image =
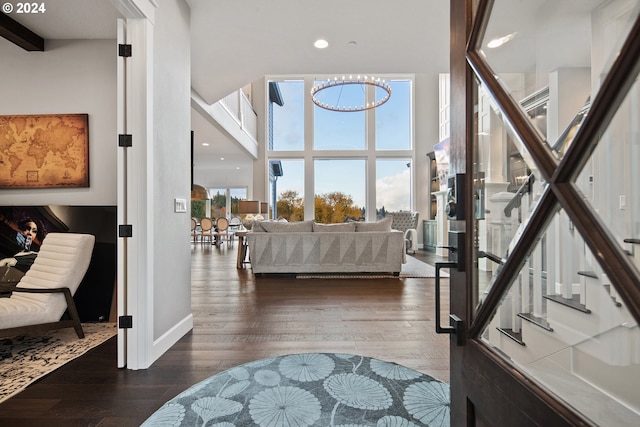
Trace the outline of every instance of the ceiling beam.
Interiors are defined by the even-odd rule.
[[[1,36],[27,51],[44,51],[44,39],[10,17],[4,13],[0,13],[0,36]]]

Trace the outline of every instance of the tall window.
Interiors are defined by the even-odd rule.
[[[375,141],[377,150],[408,150],[412,149],[411,138],[411,82],[407,80],[396,80],[388,82],[392,90],[392,95],[386,103],[375,109]]]
[[[282,175],[271,181],[270,196],[271,203],[273,206],[273,197],[275,193],[276,206],[275,215],[278,218],[283,218],[289,221],[300,221],[304,220],[304,161],[301,159],[291,159],[287,160],[280,160]]]
[[[269,95],[271,101],[272,115],[272,126],[270,130],[271,139],[270,144],[271,150],[278,151],[304,150],[304,82],[300,80],[277,81],[277,85],[271,85],[280,93]],[[283,101],[282,105],[275,103],[274,97],[278,97]]]
[[[247,200],[247,189],[243,187],[243,188],[229,188],[230,196],[230,208],[232,214],[238,214],[238,204],[239,200]]]
[[[385,217],[387,212],[399,211],[402,210],[407,211],[411,210],[411,160],[407,158],[403,159],[377,159],[376,164],[376,218],[381,218]]]
[[[241,200],[246,199],[247,195],[247,189],[243,187],[244,188],[210,188],[208,191],[211,198],[211,208],[210,215],[212,218],[225,217],[229,217],[228,213],[235,214],[238,212],[238,201]]]
[[[214,218],[222,217],[226,216],[227,210],[227,188],[210,188],[209,191],[209,195],[211,199],[211,217]]]
[[[341,222],[347,217],[374,219],[387,211],[412,210],[412,171],[410,166],[414,160],[413,145],[412,77],[386,79],[393,91],[388,102],[378,108],[359,112],[341,112],[329,111],[314,105],[309,95],[314,84],[330,76],[317,76],[312,78],[269,80],[269,106],[272,116],[266,161],[280,160],[283,165],[284,175],[269,183],[277,185],[278,204],[281,200],[283,192],[296,183],[299,189],[297,204],[304,212],[304,219],[315,219],[320,222]],[[333,88],[326,95],[334,98],[320,101],[330,105],[360,105],[375,93],[373,88],[364,89],[358,85],[348,85],[343,88]],[[313,115],[304,114],[304,107],[313,108]],[[307,190],[313,187],[313,192],[302,190],[306,179]],[[341,213],[328,213],[330,206]],[[295,152],[304,150],[304,157]],[[272,97],[271,92],[277,93],[278,97]],[[287,193],[290,199],[295,193]]]
[[[365,150],[365,112],[339,112],[328,110],[315,106],[314,111],[314,146],[316,150]],[[316,95],[320,101],[332,105],[338,105],[352,106],[364,104],[365,94],[361,85],[345,85],[345,86],[330,88],[320,92]],[[321,83],[317,80],[315,84]]]
[[[348,219],[358,220],[366,214],[365,202],[366,198],[365,170],[365,160],[357,159],[323,159],[314,161],[315,178],[314,176],[315,190],[314,205],[315,221],[321,223],[332,223],[343,222]]]

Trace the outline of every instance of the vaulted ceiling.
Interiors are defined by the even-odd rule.
[[[213,103],[238,88],[269,74],[294,75],[336,73],[439,73],[448,70],[448,2],[444,0],[405,0],[401,2],[365,0],[311,2],[300,0],[185,0],[191,9],[192,59],[192,88],[208,102]],[[47,9],[45,14],[13,14],[9,16],[46,39],[115,39],[118,12],[108,0],[56,0],[45,4]],[[227,164],[242,162],[247,166],[249,161],[241,150],[231,143],[219,143],[226,137],[198,117],[193,122],[198,140],[216,141],[216,155],[208,155],[213,163],[224,157]],[[329,47],[323,50],[314,49],[313,43],[318,37],[329,41]],[[203,150],[200,144],[196,144],[196,150]]]
[[[447,72],[449,61],[449,2],[445,0],[403,0],[399,2],[378,0],[323,1],[315,2],[300,0],[185,0],[191,9],[191,52],[192,88],[209,103],[213,103],[233,91],[266,75],[294,75],[343,73],[398,74],[426,74]],[[46,39],[115,39],[118,12],[108,0],[56,0],[46,3],[47,11],[42,14],[13,14],[9,16]],[[493,13],[493,30],[509,33],[515,28],[526,29],[530,22],[553,22],[555,9],[568,3],[551,0],[540,0],[527,3],[502,1],[500,9]],[[211,141],[217,144],[215,155],[202,151],[202,158],[208,156],[213,163],[224,157],[227,164],[237,161],[251,165],[242,150],[204,120],[196,117],[192,122],[200,141]],[[498,71],[521,72],[535,66],[535,54],[522,48],[522,58],[515,60],[512,53],[507,63],[495,62]],[[566,35],[552,33],[554,42],[582,37],[572,21],[563,26],[554,23],[554,28],[566,28]],[[573,2],[571,7],[587,11],[602,0],[586,0],[579,5]],[[327,49],[319,50],[313,47],[313,41],[323,37],[330,43]],[[562,55],[581,54],[588,61],[588,53],[573,49],[562,49]],[[508,9],[513,6],[522,12],[517,14]],[[196,150],[203,150],[201,144],[196,144]]]

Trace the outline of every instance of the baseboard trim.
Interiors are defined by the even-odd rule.
[[[193,316],[191,313],[179,322],[172,328],[153,342],[153,363],[176,343],[181,338],[187,333],[193,329]]]

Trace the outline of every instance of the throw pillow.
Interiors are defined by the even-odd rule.
[[[317,223],[313,223],[313,232],[356,232],[356,224],[352,222],[350,223],[323,224]]]
[[[376,222],[356,222],[356,232],[379,231],[391,231],[392,217],[388,217],[383,219]]]
[[[280,233],[289,232],[313,232],[313,221],[302,221],[300,222],[262,222],[261,224],[265,231],[275,233],[282,232]]]

